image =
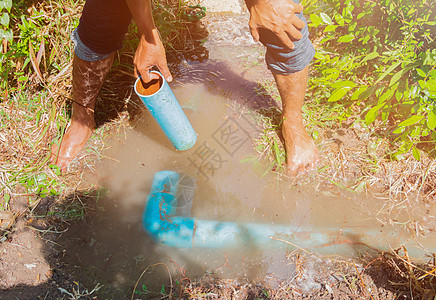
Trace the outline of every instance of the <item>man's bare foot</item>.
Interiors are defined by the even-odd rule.
[[[313,140],[307,132],[304,127],[301,120],[284,120],[282,126],[282,132],[285,142],[285,147],[287,158],[287,164],[288,174],[291,176],[296,176],[306,172],[314,168],[319,161],[318,151]]]
[[[93,119],[83,120],[78,120],[72,119],[70,124],[67,129],[62,139],[60,147],[55,144],[52,145],[51,152],[51,162],[59,167],[62,173],[66,172],[68,167],[71,162],[77,155],[81,150],[91,136],[95,125]]]

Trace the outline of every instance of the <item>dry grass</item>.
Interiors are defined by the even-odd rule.
[[[332,257],[321,257],[313,255],[292,253],[287,257],[288,263],[295,266],[294,274],[285,280],[274,278],[274,273],[262,282],[218,278],[215,274],[208,274],[194,281],[186,276],[184,268],[180,270],[181,278],[176,281],[177,285],[171,286],[173,297],[164,296],[170,299],[320,299],[433,299],[436,295],[436,266],[434,257],[425,265],[417,265],[411,262],[404,249],[399,249],[389,253],[384,253],[368,256],[359,261]]]
[[[46,24],[41,29],[41,34],[48,37],[45,46],[39,48],[29,55],[31,62],[26,70],[22,68],[22,59],[18,58],[12,64],[18,70],[24,72],[27,81],[11,81],[7,94],[8,98],[0,103],[0,200],[0,209],[9,210],[9,200],[16,196],[27,196],[29,204],[44,196],[54,194],[62,197],[75,190],[81,182],[84,170],[92,170],[95,162],[101,155],[102,150],[106,147],[105,142],[112,135],[118,134],[128,125],[126,113],[122,113],[120,118],[107,118],[101,122],[99,127],[91,140],[73,163],[70,172],[61,176],[58,168],[50,163],[50,150],[52,142],[59,143],[69,120],[69,107],[71,103],[71,80],[73,45],[70,39],[71,32],[77,25],[83,3],[82,1],[71,2],[47,1],[40,3],[35,3],[33,7],[36,11],[43,12]],[[115,90],[108,97],[114,99],[120,96],[115,84]],[[129,89],[129,84],[124,79],[124,90]],[[27,192],[23,194],[21,186],[26,188]],[[101,91],[102,97],[106,98],[105,91]]]

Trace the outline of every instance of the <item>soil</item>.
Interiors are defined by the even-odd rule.
[[[141,287],[136,287],[138,292],[133,299],[161,299],[167,297],[178,299],[206,298],[211,299],[394,299],[432,299],[435,295],[434,285],[421,286],[422,294],[409,289],[407,278],[402,278],[402,271],[407,272],[398,261],[392,260],[389,255],[369,255],[365,257],[350,259],[335,257],[325,257],[292,253],[287,258],[297,266],[297,272],[293,279],[277,280],[273,274],[260,280],[232,279],[219,278],[211,274],[197,277],[191,276],[192,271],[181,267],[179,275],[172,279],[172,285],[167,284],[164,294],[158,286],[149,288],[141,294]],[[130,281],[130,289],[121,294],[109,284],[103,286],[100,291],[91,291],[100,284],[87,278],[85,285],[81,282],[83,272],[72,272],[73,267],[67,259],[70,249],[98,247],[98,241],[92,246],[92,223],[97,217],[101,208],[96,202],[94,197],[83,195],[76,195],[87,209],[88,213],[83,219],[66,221],[55,217],[57,212],[64,210],[79,199],[64,201],[61,207],[53,198],[43,199],[32,211],[28,210],[18,216],[12,230],[4,233],[7,237],[7,241],[0,244],[1,288],[0,299],[130,299],[135,280]],[[14,207],[19,206],[23,198],[14,200]],[[69,240],[69,246],[65,247],[65,240]],[[111,221],[118,225],[119,220],[115,219]],[[113,272],[108,263],[107,270]],[[82,255],[78,249],[77,255]]]
[[[27,197],[22,196],[11,198],[10,204],[11,210],[16,217],[13,223],[10,224],[9,228],[1,231],[2,237],[7,240],[0,244],[0,251],[1,255],[0,260],[0,299],[64,299],[66,294],[61,290],[73,291],[77,286],[72,276],[61,271],[62,262],[59,258],[62,254],[62,250],[54,246],[53,242],[57,237],[56,231],[57,223],[47,218],[39,219],[34,218],[39,215],[44,215],[42,210],[47,209],[53,199],[43,199],[33,212],[29,211]]]

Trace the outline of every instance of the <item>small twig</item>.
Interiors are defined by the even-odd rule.
[[[28,249],[24,246],[19,244],[11,243],[7,243],[14,246],[21,247],[25,249]]]
[[[362,284],[362,285],[364,292],[368,294],[372,300],[374,300],[374,299],[370,293],[368,291],[362,277],[355,264],[354,262],[353,265],[360,279],[360,281]]]
[[[299,249],[308,254],[312,255],[314,254],[310,252],[290,242],[283,239],[272,236],[268,237],[271,238],[271,239],[283,242],[292,246]]]
[[[131,300],[133,300],[135,292],[135,291],[140,280],[147,270],[151,268],[159,265],[163,265],[166,269],[168,273],[170,281],[170,289],[169,298],[171,298],[172,292],[172,279],[171,274],[169,270],[169,269],[166,264],[162,263],[157,263],[147,267],[141,274],[137,281],[136,282],[132,293]]]
[[[420,187],[419,187],[416,198],[418,201],[419,196],[427,178],[430,170],[431,170],[432,166],[433,166],[434,160],[432,160],[427,167],[424,173],[421,178],[422,178]]]
[[[396,257],[405,263],[409,266],[414,268],[425,273],[426,274],[431,276],[436,277],[436,274],[432,274],[434,273],[434,270],[430,272],[423,270],[423,269],[416,266],[411,263],[407,260],[406,260],[400,256],[401,255],[396,254]],[[403,248],[405,251],[404,247],[403,245]]]

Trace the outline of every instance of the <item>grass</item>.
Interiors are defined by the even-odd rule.
[[[116,129],[115,133],[126,126],[127,112],[132,116],[141,105],[130,100],[131,84],[133,77],[132,60],[137,42],[135,25],[131,27],[124,49],[120,52],[114,65],[115,72],[110,73],[100,95],[110,104],[110,108],[98,98],[97,108],[105,108],[96,117],[98,128],[85,152],[80,154],[76,161],[80,161],[82,166],[81,170],[76,168],[66,176],[61,176],[58,168],[50,163],[50,147],[53,142],[59,144],[69,120],[73,47],[70,37],[72,30],[77,26],[84,1],[71,0],[62,2],[53,0],[33,4],[22,1],[15,2],[12,10],[10,27],[14,30],[14,34],[22,36],[9,43],[8,49],[15,49],[3,55],[2,59],[8,59],[9,63],[3,67],[12,70],[8,81],[2,83],[7,85],[0,93],[4,97],[0,104],[0,193],[2,209],[7,211],[10,198],[18,195],[15,191],[18,186],[24,186],[27,190],[29,204],[44,196],[68,194],[80,178],[84,168],[91,168],[95,159],[99,157],[110,132]],[[192,40],[188,21],[182,19],[181,15],[185,5],[185,1],[178,1],[176,6],[172,1],[163,1],[154,3],[159,9],[160,30],[168,52],[173,53],[187,50],[188,40]],[[25,22],[20,21],[21,12]]]
[[[11,81],[6,91],[8,95],[7,100],[0,102],[0,109],[2,116],[0,125],[2,129],[0,134],[1,144],[0,194],[4,199],[22,195],[16,192],[17,186],[24,186],[27,190],[26,196],[30,205],[39,197],[61,194],[68,185],[68,179],[60,176],[58,168],[49,163],[50,154],[49,149],[52,141],[61,138],[60,133],[67,123],[67,113],[64,104],[68,97],[70,91],[72,47],[68,41],[69,37],[67,32],[75,25],[72,21],[79,13],[79,6],[74,2],[69,3],[68,10],[59,3],[51,1],[29,8],[29,17],[37,16],[44,12],[47,24],[41,29],[40,34],[46,35],[48,40],[45,45],[51,48],[40,47],[37,52],[39,60],[35,58],[34,53],[29,53],[29,59],[34,62],[33,68],[21,68],[20,63],[24,58],[17,56],[10,64],[20,75],[20,80],[16,82]],[[8,209],[6,204],[3,209]]]
[[[309,89],[303,109],[303,114],[307,131],[312,135],[320,150],[321,162],[318,167],[318,171],[308,176],[302,176],[297,180],[301,183],[309,181],[322,182],[343,187],[358,192],[366,192],[372,190],[384,190],[389,199],[405,199],[410,197],[421,198],[425,201],[434,201],[436,197],[436,165],[432,157],[424,154],[419,161],[414,158],[410,152],[403,160],[389,160],[389,152],[391,148],[391,142],[388,136],[384,136],[379,133],[376,126],[366,125],[355,114],[344,119],[341,115],[344,109],[340,104],[318,103],[316,96],[312,94],[312,89]],[[282,144],[280,121],[281,109],[275,109],[260,113],[257,120],[263,130],[255,142],[259,157],[269,159],[273,166],[272,169],[282,170],[282,166],[285,160],[285,153]],[[258,84],[278,100],[278,93],[273,82],[266,81]]]

